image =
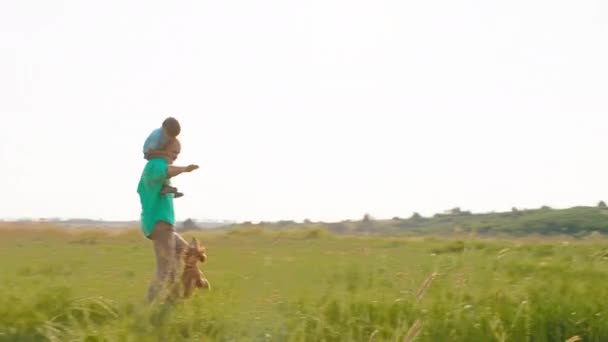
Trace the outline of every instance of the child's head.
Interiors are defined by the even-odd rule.
[[[181,129],[181,127],[179,123],[176,119],[172,117],[167,117],[163,122],[162,127],[163,131],[168,137],[173,138],[177,137],[180,133]]]

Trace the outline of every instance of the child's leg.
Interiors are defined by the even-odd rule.
[[[177,192],[177,188],[171,186],[166,183],[163,183],[163,185],[160,191],[161,196],[162,195],[170,193],[175,193]]]
[[[172,193],[174,194],[174,198],[178,198],[183,196],[184,194],[180,192],[178,192],[177,188],[171,186],[166,183],[163,183],[163,185],[160,191],[160,194],[163,195],[167,194]]]

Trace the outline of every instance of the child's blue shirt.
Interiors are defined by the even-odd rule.
[[[156,128],[158,129],[153,130],[147,138],[143,146],[143,153],[145,154],[151,149],[159,149],[165,145],[166,143],[165,139],[166,140],[161,128]]]

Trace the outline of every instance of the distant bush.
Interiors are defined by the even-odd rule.
[[[261,227],[240,227],[229,230],[227,233],[228,235],[239,236],[259,236],[264,234],[265,230]]]
[[[305,238],[308,239],[316,239],[321,238],[328,235],[328,234],[327,230],[320,228],[311,228],[313,229],[309,229],[305,234]]]
[[[287,230],[285,237],[295,239],[317,239],[325,237],[331,235],[325,228],[321,227],[311,227],[307,228],[302,228]]]
[[[464,241],[460,240],[452,242],[451,242],[442,246],[431,249],[431,252],[438,255],[440,254],[455,253],[461,253],[464,251],[465,247]]]

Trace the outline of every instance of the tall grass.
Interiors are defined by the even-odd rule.
[[[0,341],[198,341],[202,340],[237,341],[567,341],[608,341],[608,286],[608,263],[604,241],[547,241],[469,239],[336,237],[318,228],[285,231],[239,230],[229,233],[195,234],[209,249],[209,261],[203,270],[214,286],[211,292],[200,292],[192,299],[172,305],[159,304],[147,305],[144,301],[145,290],[153,272],[153,254],[150,242],[133,230],[110,234],[103,231],[71,232],[56,230],[1,229],[0,237]]]

